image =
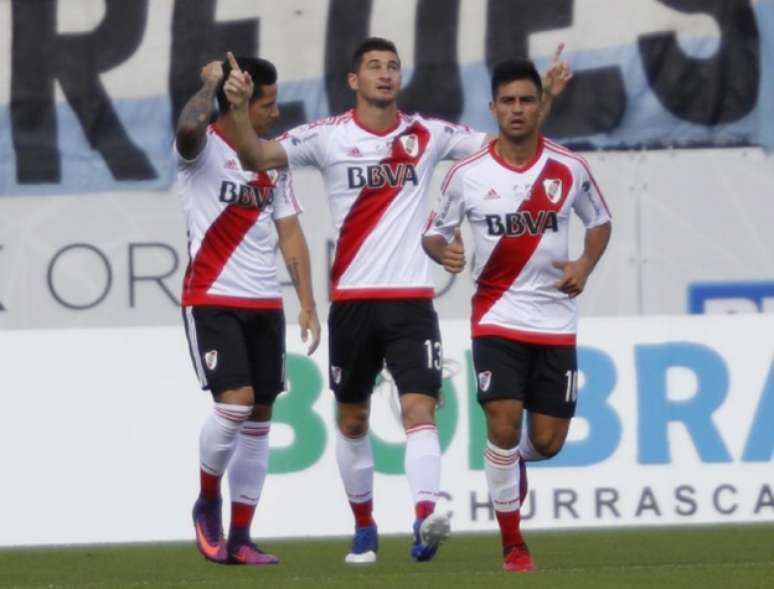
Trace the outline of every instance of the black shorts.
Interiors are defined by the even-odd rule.
[[[442,361],[440,331],[437,316],[430,299],[404,299],[400,300],[364,300],[336,301],[332,303],[328,319],[329,331],[330,386],[339,402],[358,403],[366,401],[371,396],[376,378],[386,363],[401,395],[408,392],[426,394],[437,398],[442,384]]]
[[[525,343],[497,337],[474,337],[472,348],[474,365],[477,375],[477,399],[482,405],[491,400],[511,399],[522,401],[527,411],[563,418],[574,417],[577,397],[577,360],[576,347]]]
[[[228,390],[249,386],[254,390],[256,404],[270,404],[285,387],[285,325],[284,314],[281,309],[247,309],[212,306],[189,306],[182,309],[189,349],[194,367],[203,389],[210,390],[214,396]]]

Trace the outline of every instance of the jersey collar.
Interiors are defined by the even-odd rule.
[[[396,130],[400,125],[402,121],[403,115],[404,114],[397,110],[394,124],[386,129],[381,131],[373,129],[365,125],[358,117],[356,109],[352,109],[352,118],[356,125],[370,134],[381,136],[385,136]]]
[[[525,172],[535,165],[542,155],[544,150],[544,136],[540,134],[536,151],[532,158],[526,162],[521,166],[515,166],[505,160],[496,152],[495,147],[496,140],[490,141],[488,148],[490,154],[496,162],[507,169],[521,173]]]

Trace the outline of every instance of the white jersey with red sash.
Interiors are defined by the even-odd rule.
[[[553,286],[563,274],[551,262],[568,260],[568,231],[571,212],[575,211],[588,229],[611,220],[609,211],[585,160],[559,145],[541,137],[535,157],[520,168],[511,166],[496,154],[493,143],[453,167],[444,180],[440,199],[427,224],[426,235],[441,235],[450,241],[456,228],[466,216],[472,228],[475,250],[473,274],[478,286],[472,304],[472,336],[497,336],[520,341],[559,345],[574,345],[577,325],[576,302]]]
[[[276,232],[273,223],[278,219],[300,213],[302,209],[295,198],[289,173],[285,170],[259,174],[243,170],[236,152],[214,124],[207,129],[205,147],[194,160],[186,160],[175,151],[177,162],[176,190],[181,198],[186,219],[190,261],[184,278],[182,305],[213,305],[244,308],[282,308],[281,292],[276,267]]]
[[[291,167],[315,166],[322,172],[332,218],[337,234],[336,253],[331,272],[332,300],[416,298],[433,298],[433,287],[428,260],[421,247],[421,236],[426,213],[424,198],[437,163],[444,159],[461,159],[478,150],[486,135],[443,121],[399,113],[394,127],[381,132],[368,129],[359,122],[353,110],[341,115],[298,127],[280,137]]]

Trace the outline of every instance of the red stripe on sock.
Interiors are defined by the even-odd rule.
[[[431,501],[418,501],[415,506],[415,515],[417,519],[424,519],[434,512],[435,503]]]
[[[425,430],[437,430],[437,426],[433,423],[429,422],[427,423],[420,423],[406,429],[406,434],[409,434]]]
[[[249,529],[255,512],[256,506],[235,502],[231,502],[231,529]]]
[[[221,477],[208,473],[202,469],[200,469],[200,488],[201,496],[208,499],[216,500],[220,498],[220,481]]]
[[[368,527],[376,525],[372,515],[373,507],[373,500],[369,500],[361,503],[357,503],[349,502],[355,519],[355,523],[357,527]]]
[[[525,543],[520,531],[520,511],[506,512],[496,511],[497,520],[500,528],[503,549],[504,548]]]
[[[519,455],[516,453],[509,457],[503,456],[495,453],[489,450],[487,450],[485,454],[485,458],[491,462],[497,465],[503,465],[507,466],[514,465],[518,461]]]

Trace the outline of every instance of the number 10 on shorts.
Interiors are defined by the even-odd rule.
[[[565,397],[565,401],[569,403],[572,402],[576,402],[577,398],[577,379],[578,373],[577,371],[567,370],[565,374],[567,381],[566,393]]]

